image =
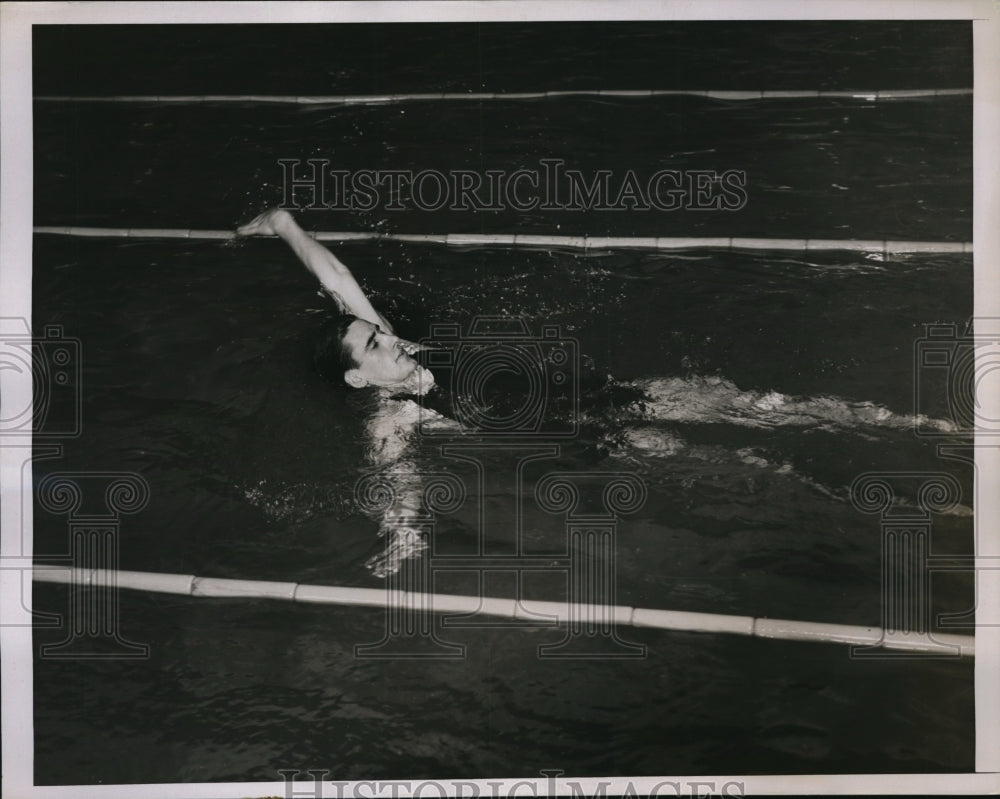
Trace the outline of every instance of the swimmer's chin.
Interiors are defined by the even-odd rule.
[[[397,394],[411,394],[419,396],[424,396],[434,387],[435,383],[433,374],[427,369],[418,365],[407,379],[399,383],[383,387],[388,391]]]

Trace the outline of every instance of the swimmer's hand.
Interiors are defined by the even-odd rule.
[[[270,236],[279,235],[281,229],[289,223],[294,223],[293,219],[287,211],[277,208],[273,208],[262,213],[249,222],[237,228],[236,232],[238,236]]]
[[[379,530],[379,536],[386,536],[383,550],[366,562],[366,566],[377,578],[385,578],[398,572],[403,561],[412,558],[419,557],[421,552],[428,548],[428,543],[418,530],[408,527],[397,527],[386,537],[387,529],[384,527]]]

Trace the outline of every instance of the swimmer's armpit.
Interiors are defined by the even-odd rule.
[[[351,313],[348,308],[342,297],[334,291],[322,286],[318,293],[321,296],[325,296],[331,299],[337,307],[338,311],[343,314]]]

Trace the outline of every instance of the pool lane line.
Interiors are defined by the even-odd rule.
[[[613,623],[625,626],[691,632],[734,634],[757,638],[849,644],[899,651],[934,653],[955,657],[975,657],[975,636],[940,633],[923,636],[911,633],[893,632],[874,627],[671,610],[581,604],[466,595],[415,593],[377,588],[314,585],[286,582],[201,577],[181,574],[43,566],[33,568],[33,581],[112,589],[128,589],[201,598],[266,599],[341,606],[399,608],[415,612],[460,613],[549,622],[554,626],[586,619],[598,619],[603,626]]]
[[[463,246],[550,247],[588,250],[641,249],[666,251],[696,249],[821,251],[856,251],[888,255],[902,253],[972,253],[972,242],[830,239],[798,239],[739,237],[626,237],[556,236],[525,234],[402,234],[396,233],[311,231],[308,235],[319,241],[349,242],[354,241],[393,241]],[[33,233],[101,238],[220,240],[240,239],[234,231],[222,230],[82,227],[78,226],[34,226]]]
[[[88,96],[46,95],[35,97],[35,101],[52,102],[196,104],[222,104],[227,103],[305,105],[375,105],[427,101],[529,100],[566,97],[646,98],[668,96],[691,96],[733,101],[771,99],[834,98],[869,100],[898,99],[972,95],[973,88],[953,88],[945,89],[820,90],[567,90],[516,92],[492,92],[402,93],[352,95],[249,95],[227,94],[205,95],[138,95]]]

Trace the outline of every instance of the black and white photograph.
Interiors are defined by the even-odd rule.
[[[745,796],[756,794],[947,794],[1000,792],[1000,539],[998,532],[1000,293],[997,288],[999,10],[995,3],[484,3],[5,3],[1,9],[0,456],[2,539],[3,794],[14,799],[89,797]]]

